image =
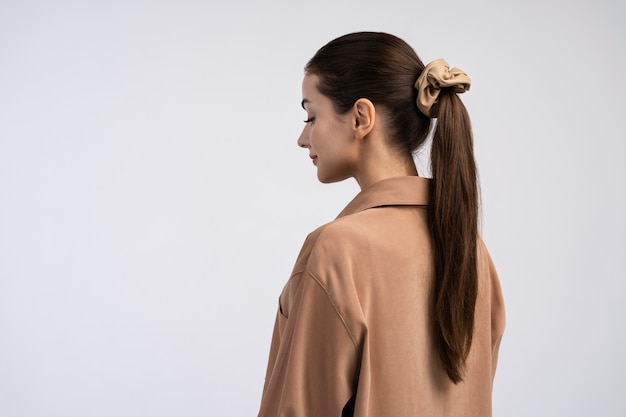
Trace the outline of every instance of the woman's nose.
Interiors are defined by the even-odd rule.
[[[298,147],[299,146],[303,148],[308,148],[310,145],[308,138],[308,134],[306,132],[306,127],[305,127],[300,135],[297,140]]]

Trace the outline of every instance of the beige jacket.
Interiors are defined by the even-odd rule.
[[[308,236],[297,260],[293,272],[280,297],[259,417],[339,417],[343,415],[363,417],[396,417],[437,416],[482,417],[491,416],[492,386],[499,345],[505,322],[503,300],[497,274],[482,240],[478,248],[479,289],[475,315],[475,329],[464,381],[456,386],[449,380],[432,345],[429,302],[433,278],[431,246],[427,226],[428,180],[417,177],[398,177],[381,181],[360,192],[334,221],[319,228]]]

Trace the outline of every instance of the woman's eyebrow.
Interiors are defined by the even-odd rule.
[[[303,99],[301,102],[301,104],[302,108],[306,110],[305,105],[306,104],[311,102],[307,99]]]

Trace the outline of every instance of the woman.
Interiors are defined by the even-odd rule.
[[[478,205],[477,181],[469,117],[457,94],[468,90],[470,79],[461,71],[439,59],[425,67],[410,46],[390,34],[368,32],[345,35],[323,46],[305,66],[302,105],[308,115],[298,145],[308,150],[320,181],[326,183],[355,178],[362,190],[334,220],[309,234],[280,298],[259,416],[393,416],[491,416],[491,395],[500,339],[504,328],[504,308],[499,282],[491,259],[477,233]],[[433,118],[437,119],[431,150],[432,179],[419,178],[412,154],[425,142]]]

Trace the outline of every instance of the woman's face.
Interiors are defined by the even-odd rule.
[[[354,176],[357,165],[359,153],[354,133],[354,120],[350,111],[343,115],[336,113],[330,99],[319,92],[317,88],[318,77],[314,75],[305,75],[302,85],[303,96],[302,105],[307,114],[307,118],[304,129],[297,141],[298,145],[309,150],[309,155],[317,169],[317,175],[319,180],[324,183],[336,182]]]

